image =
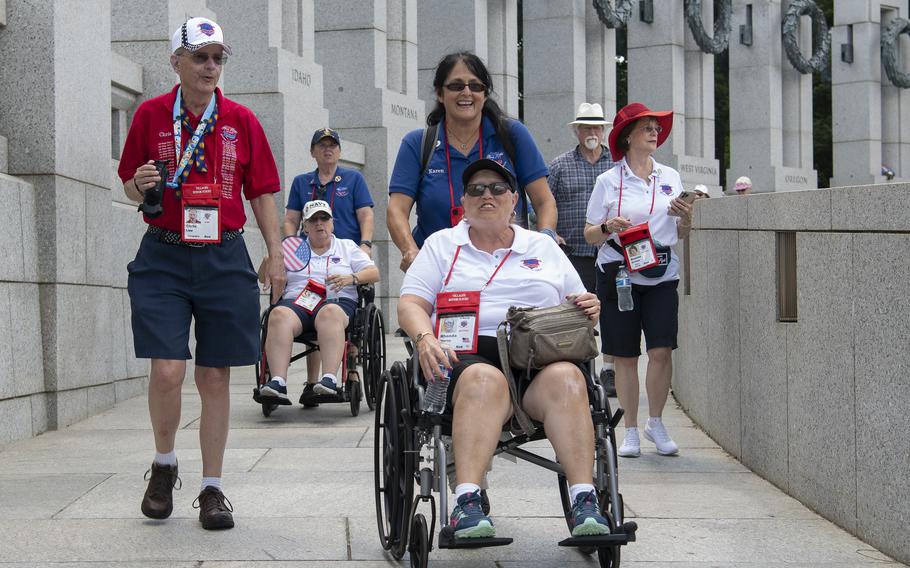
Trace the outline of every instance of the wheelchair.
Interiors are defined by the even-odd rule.
[[[313,406],[320,403],[349,403],[352,416],[358,416],[362,399],[371,411],[375,408],[376,386],[386,365],[386,345],[384,321],[381,310],[374,304],[375,290],[372,284],[358,285],[358,306],[345,331],[345,341],[341,377],[342,390],[338,395],[316,395],[304,406]],[[269,306],[263,313],[260,323],[260,360],[256,365],[256,382],[253,392],[253,400],[262,406],[262,414],[268,418],[279,405],[272,400],[260,399],[259,388],[271,379],[265,348],[268,330],[268,318],[275,306]],[[317,335],[314,331],[297,336],[293,341],[304,346],[302,351],[291,356],[290,364],[319,350]],[[363,371],[363,377],[359,378],[358,365]],[[355,375],[359,380],[348,380]]]
[[[424,384],[412,342],[399,330],[395,336],[404,337],[410,357],[407,363],[395,362],[388,371],[383,372],[376,387],[377,394],[374,433],[374,476],[377,525],[382,547],[400,560],[408,550],[411,566],[417,568],[427,567],[438,517],[441,529],[438,538],[438,549],[476,548],[511,544],[512,538],[474,538],[456,539],[448,521],[448,478],[454,475],[455,465],[447,461],[447,437],[451,435],[452,414],[434,415],[423,412]],[[620,566],[622,546],[636,540],[637,523],[624,520],[623,500],[618,487],[615,428],[624,414],[622,409],[611,410],[608,398],[594,371],[593,362],[589,362],[587,377],[590,405],[595,437],[594,483],[603,516],[608,520],[611,530],[609,535],[570,537],[559,542],[559,546],[575,547],[585,555],[597,553],[600,567],[615,568]],[[569,517],[572,507],[568,483],[562,467],[558,462],[521,448],[522,444],[546,438],[542,423],[535,422],[536,432],[512,434],[508,422],[503,429],[503,439],[499,443],[493,455],[507,454],[554,472],[567,525],[571,531]],[[421,503],[429,504],[430,520],[417,509]],[[489,501],[482,491],[482,504],[485,515],[489,513]],[[438,516],[434,493],[438,493]]]

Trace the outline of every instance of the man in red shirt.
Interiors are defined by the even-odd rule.
[[[273,300],[281,297],[286,280],[281,251],[277,208],[272,195],[280,190],[278,171],[262,127],[251,110],[225,98],[216,86],[231,50],[224,41],[222,28],[209,19],[196,17],[185,22],[172,37],[170,62],[180,81],[171,92],[143,102],[136,110],[122,154],[118,172],[128,198],[140,203],[163,182],[160,215],[146,208],[144,219],[149,226],[134,260],[128,266],[135,356],[150,359],[149,410],[157,449],[141,510],[148,518],[168,518],[173,508],[172,491],[178,480],[174,441],[180,422],[181,390],[190,353],[188,346],[190,323],[195,318],[196,356],[195,381],[202,400],[200,436],[203,470],[202,490],[197,500],[204,529],[233,528],[232,508],[221,490],[221,472],[229,425],[229,367],[255,364],[259,357],[259,295],[256,277],[241,234],[246,220],[242,198],[248,199],[269,251],[266,286],[270,286]],[[154,162],[166,163],[168,176],[162,181]]]

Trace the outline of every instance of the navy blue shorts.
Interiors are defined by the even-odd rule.
[[[667,281],[654,285],[632,284],[632,295],[635,309],[625,312],[619,311],[615,282],[615,269],[610,276],[598,269],[598,296],[601,302],[600,322],[601,326],[602,353],[622,357],[636,357],[641,355],[641,335],[644,331],[646,348],[650,349],[662,347],[677,348],[678,317],[678,280]]]
[[[242,237],[199,248],[161,243],[155,236],[145,234],[135,259],[128,265],[128,290],[131,303],[135,354],[137,358],[180,360],[190,359],[189,340],[190,323],[194,320],[197,365],[209,367],[241,366],[255,364],[259,358],[259,292],[257,278]]]
[[[320,310],[329,304],[336,304],[340,306],[348,318],[348,326],[353,321],[353,317],[358,305],[356,301],[349,298],[339,298],[335,299],[329,299],[320,304],[316,309],[314,314],[309,314],[301,307],[295,304],[293,300],[289,299],[283,299],[275,306],[282,306],[291,309],[297,316],[303,327],[303,334],[315,332],[315,320]]]

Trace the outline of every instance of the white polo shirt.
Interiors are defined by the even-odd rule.
[[[682,192],[682,182],[677,171],[652,159],[653,168],[648,180],[643,180],[634,174],[624,158],[609,170],[598,176],[587,208],[586,217],[587,223],[598,226],[606,220],[620,215],[630,220],[634,226],[648,221],[651,236],[655,243],[671,247],[671,260],[665,274],[659,278],[647,278],[634,271],[631,275],[631,282],[642,285],[655,285],[662,282],[679,279],[679,263],[678,256],[673,248],[678,241],[677,224],[680,218],[668,215],[670,202]],[[622,256],[605,242],[598,251],[597,265],[624,260]],[[619,244],[618,238],[615,233],[609,237]],[[620,205],[620,187],[622,200]]]
[[[551,307],[562,303],[567,295],[583,293],[587,290],[567,257],[550,237],[512,225],[515,235],[511,248],[498,249],[492,254],[476,249],[470,240],[467,222],[462,221],[455,227],[438,231],[427,238],[421,250],[405,275],[400,295],[411,294],[421,297],[435,306],[437,294],[441,292],[480,290],[510,251],[509,255],[491,282],[481,293],[478,334],[495,337],[497,326],[503,321],[510,306],[529,307]],[[458,246],[462,246],[448,284],[444,286]],[[435,309],[431,319],[435,328]]]
[[[298,272],[287,272],[288,280],[283,298],[294,300],[302,291],[310,278],[324,285],[329,274],[352,274],[374,265],[373,261],[369,257],[354,241],[347,239],[338,239],[332,235],[332,242],[328,249],[321,255],[317,255],[311,248],[311,257],[308,267]],[[336,297],[353,299],[356,303],[358,297],[355,285],[350,285],[343,288]]]

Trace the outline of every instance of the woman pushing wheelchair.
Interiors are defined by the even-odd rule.
[[[493,521],[482,512],[480,483],[496,449],[502,427],[513,414],[508,382],[501,366],[495,331],[510,307],[550,307],[571,299],[594,322],[599,316],[600,304],[595,295],[588,293],[570,262],[551,238],[511,224],[519,187],[512,173],[495,161],[481,158],[464,170],[464,219],[454,227],[432,234],[426,241],[404,278],[398,310],[399,324],[413,340],[423,375],[433,382],[444,372],[451,372],[447,407],[452,413],[452,436],[456,474],[455,505],[449,521],[456,538],[486,538],[495,536]],[[520,395],[522,408],[532,418],[542,423],[570,485],[572,507],[570,518],[573,536],[609,534],[610,526],[600,512],[592,477],[594,458],[594,435],[584,371],[570,362],[558,362],[532,372]],[[457,341],[443,346],[438,339],[441,323]]]

